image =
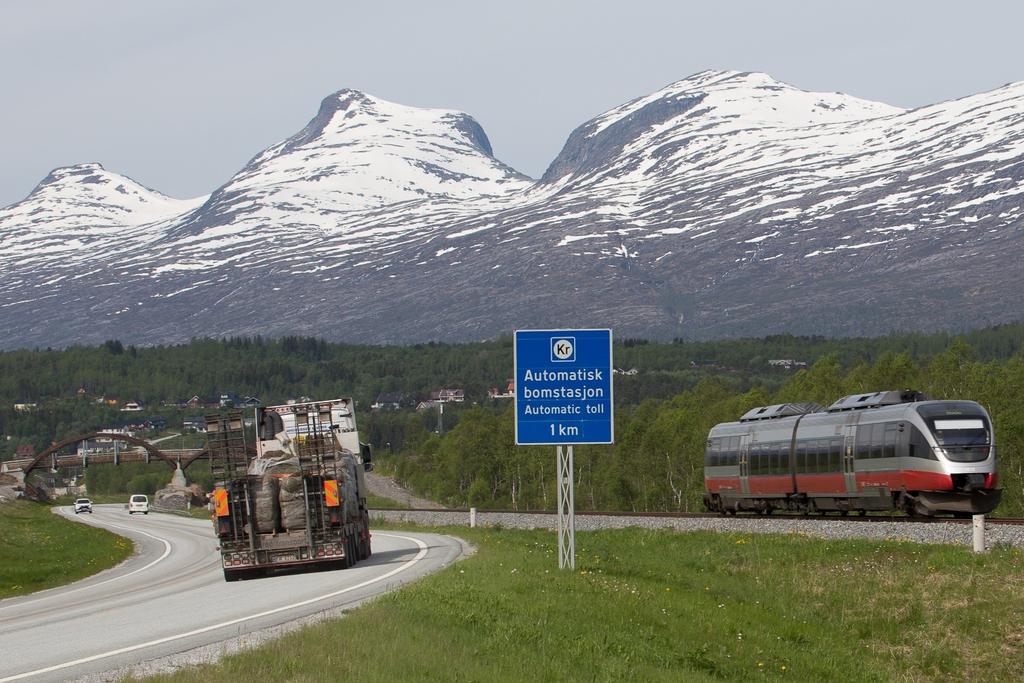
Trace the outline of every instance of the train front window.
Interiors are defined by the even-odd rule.
[[[933,433],[939,445],[944,446],[983,446],[989,443],[988,431],[984,420],[978,416],[971,418],[936,418],[930,421]]]
[[[988,419],[980,405],[974,402],[964,401],[943,401],[918,406],[917,411],[924,420],[939,447],[959,447],[986,446],[991,444],[991,429]]]
[[[919,406],[917,410],[925,422],[936,443],[938,454],[953,462],[981,462],[989,457],[993,440],[990,422],[982,407],[975,402],[963,401],[943,401]]]

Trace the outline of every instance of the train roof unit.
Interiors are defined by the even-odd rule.
[[[821,405],[816,403],[787,403],[753,408],[742,416],[739,421],[746,422],[775,419],[796,416],[820,411],[823,409]]]
[[[930,400],[924,393],[910,389],[903,389],[850,395],[842,397],[827,408],[827,412],[831,413],[872,408]]]

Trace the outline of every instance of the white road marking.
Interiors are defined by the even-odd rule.
[[[107,522],[100,521],[91,525],[100,528],[111,528],[135,532],[147,536],[163,543],[165,549],[161,556],[148,564],[126,574],[114,577],[89,585],[64,591],[51,593],[36,599],[0,607],[0,611],[14,607],[20,607],[56,597],[62,598],[70,594],[85,590],[90,590],[108,583],[126,578],[134,575],[150,568],[168,557],[171,551],[171,544],[164,539],[144,531]],[[56,591],[55,587],[46,591]]]
[[[182,633],[106,652],[48,667],[18,674],[0,679],[0,683],[5,683],[59,670],[146,648],[231,626],[248,620],[260,618],[328,599],[381,581],[408,569],[425,557],[429,546],[419,539],[391,534],[377,533],[376,536],[387,536],[414,542],[419,548],[417,555],[402,565],[380,576],[349,587],[291,604]]]

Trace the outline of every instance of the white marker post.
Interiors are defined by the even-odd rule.
[[[982,553],[986,552],[985,528],[985,514],[975,514],[973,517],[973,551],[976,553]]]

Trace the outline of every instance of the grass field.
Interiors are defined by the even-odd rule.
[[[50,506],[24,501],[16,501],[0,505],[0,598],[25,594],[74,581],[115,565],[128,557],[133,549],[132,542],[106,531],[63,519],[52,513]]]
[[[458,528],[447,530],[477,545],[477,553],[465,561],[361,608],[342,619],[308,628],[249,653],[228,657],[218,665],[186,670],[157,680],[323,680],[324,675],[360,681],[828,681],[1019,681],[1024,663],[1024,558],[1019,550],[1001,547],[985,556],[973,556],[967,548],[858,541],[829,542],[796,536],[758,536],[630,530],[577,534],[577,571],[558,571],[555,535],[549,532]]]

